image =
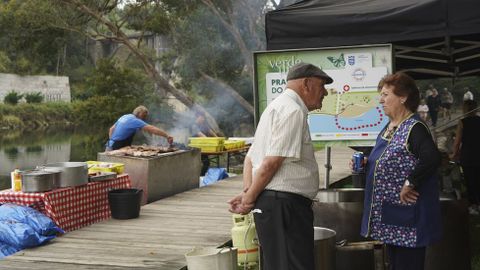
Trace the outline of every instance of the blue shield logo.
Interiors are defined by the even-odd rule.
[[[351,55],[349,56],[348,57],[348,64],[352,66],[355,65],[355,56]]]

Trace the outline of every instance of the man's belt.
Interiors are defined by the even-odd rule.
[[[289,192],[270,190],[265,190],[259,195],[261,196],[278,198],[279,199],[284,199],[293,200],[303,204],[310,205],[312,204],[312,200],[308,198],[298,194]]]

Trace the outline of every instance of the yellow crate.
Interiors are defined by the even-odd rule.
[[[118,174],[122,174],[124,171],[124,164],[120,163],[101,162],[99,161],[87,161],[87,164],[89,168],[87,173],[106,172],[114,172]]]
[[[235,149],[238,148],[238,142],[236,141],[226,140],[224,143],[224,148],[227,150]]]
[[[223,145],[214,145],[196,144],[189,144],[190,147],[200,148],[202,153],[208,153],[219,152],[223,150]]]
[[[225,141],[225,137],[191,137],[189,138],[190,144],[201,145],[211,145],[218,146],[223,145],[224,141]]]
[[[236,140],[237,146],[239,148],[243,148],[245,145],[245,141],[243,140]]]

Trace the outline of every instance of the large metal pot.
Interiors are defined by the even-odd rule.
[[[361,221],[362,217],[364,201],[364,189],[356,188],[338,188],[336,189],[320,190],[316,197],[317,201],[313,203],[314,219],[314,226],[330,228],[336,232],[338,242],[345,239],[349,242],[367,241],[360,234]],[[340,270],[347,270],[354,269],[359,270],[374,269],[372,250],[361,251],[341,250],[337,250],[336,255],[336,262],[335,269]]]
[[[336,232],[330,229],[321,227],[314,227],[314,252],[315,266],[315,270],[335,270],[336,254]]]
[[[88,166],[86,162],[61,162],[57,163],[48,164],[41,167],[47,169],[52,169],[61,171],[60,178],[56,184],[56,187],[66,187],[83,185],[88,183]]]
[[[22,192],[43,192],[51,190],[56,188],[56,181],[60,175],[60,171],[30,170],[32,171],[26,171],[21,173],[22,175]]]

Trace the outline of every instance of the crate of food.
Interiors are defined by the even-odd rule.
[[[92,161],[87,161],[88,169],[89,167],[88,171],[89,173],[104,172],[114,172],[118,174],[122,174],[124,171],[124,164],[122,163],[112,163],[108,162]]]
[[[190,144],[199,145],[208,145],[219,146],[223,146],[224,140],[225,142],[225,137],[191,137],[189,138]]]
[[[198,148],[202,150],[200,151],[203,153],[208,153],[219,152],[223,150],[223,144],[221,145],[214,145],[196,144],[189,144],[190,147]]]
[[[224,146],[225,150],[230,150],[238,148],[238,143],[235,141],[227,140],[224,142]]]
[[[245,140],[233,140],[236,142],[237,148],[241,148],[245,147]]]

